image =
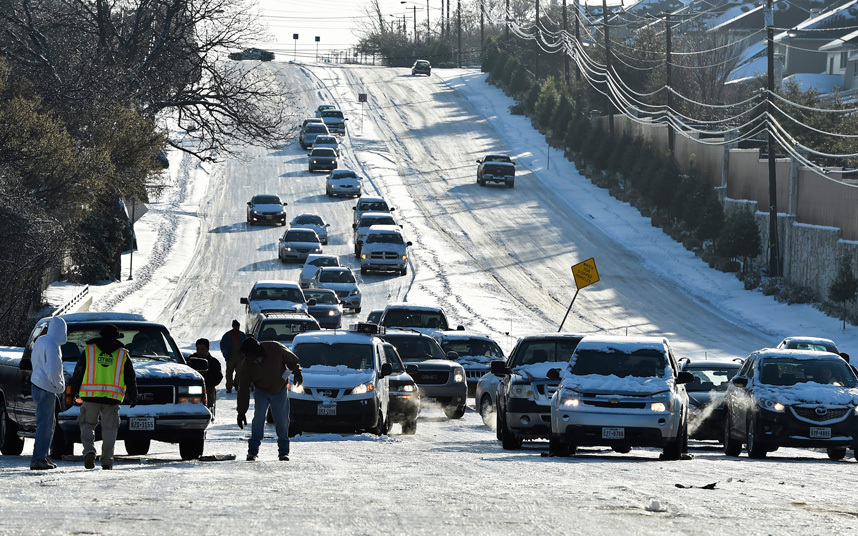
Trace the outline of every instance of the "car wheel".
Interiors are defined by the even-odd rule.
[[[749,457],[756,459],[761,459],[766,457],[767,451],[764,444],[760,441],[757,426],[756,419],[753,415],[748,422],[747,437],[747,448]]]
[[[376,426],[371,430],[374,435],[380,436],[386,434],[386,423],[384,417],[380,409],[377,415],[377,422]]]
[[[24,439],[17,436],[18,426],[8,418],[6,411],[5,402],[0,402],[0,452],[5,455],[10,455],[15,456],[20,455],[23,450],[24,444]]]
[[[494,411],[490,396],[487,394],[482,397],[479,406],[479,410],[483,421],[486,426],[491,426],[491,417]]]
[[[203,454],[204,448],[205,437],[204,437],[179,442],[179,447],[181,459],[184,460],[198,459]]]
[[[125,439],[124,443],[126,451],[129,455],[145,455],[149,452],[151,441],[150,439]]]
[[[510,189],[514,188],[514,182],[511,181],[507,183],[507,188],[511,188]]]
[[[740,455],[742,448],[742,444],[740,441],[733,439],[730,433],[732,426],[732,422],[729,414],[725,420],[723,442],[724,447],[723,448],[725,455],[733,457],[737,457]]]
[[[354,309],[354,313],[356,314],[359,314],[361,311],[361,307],[357,307]]]
[[[417,425],[417,421],[416,416],[414,419],[406,421],[402,423],[402,435],[413,435],[416,433]]]
[[[445,407],[443,411],[444,411],[445,415],[450,419],[461,419],[464,415],[466,410],[465,406],[457,407],[451,406],[449,407]]]
[[[566,443],[559,437],[552,433],[549,442],[549,455],[557,457],[568,457],[577,454],[577,446],[571,445]]]
[[[847,449],[844,447],[840,448],[831,448],[827,449],[827,454],[830,460],[837,461],[841,460],[845,458]]]
[[[302,434],[300,428],[296,425],[290,423],[287,435],[291,438]]]
[[[406,276],[408,271],[407,267],[408,266],[404,267],[400,270],[400,274],[404,276],[405,274]]]
[[[361,268],[361,275],[366,275],[368,274],[368,270],[366,268],[362,267]]]
[[[682,456],[684,446],[685,446],[687,438],[687,425],[683,423],[676,438],[663,447],[662,458],[666,460],[680,460]]]
[[[504,418],[500,416],[500,424],[499,428],[500,434],[500,438],[503,450],[520,450],[522,447],[523,440],[515,435],[512,431],[508,429]]]

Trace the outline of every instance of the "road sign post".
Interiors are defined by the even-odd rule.
[[[573,275],[576,283],[576,292],[557,331],[560,332],[568,316],[580,290],[585,287],[597,282],[600,280],[594,259],[593,257],[582,262],[572,266]]]
[[[297,57],[297,41],[299,37],[299,34],[295,33],[293,36],[294,43],[293,48],[293,61],[296,61]]]
[[[360,125],[361,135],[362,133],[363,124],[364,110],[364,105],[367,101],[367,94],[365,93],[359,93],[358,96],[358,100],[361,104],[361,121]]]

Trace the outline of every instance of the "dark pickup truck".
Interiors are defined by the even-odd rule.
[[[477,171],[477,177],[476,182],[481,186],[485,186],[487,182],[495,182],[502,183],[508,188],[514,188],[515,178],[515,165],[509,156],[501,155],[488,155],[481,160],[476,161],[479,165]]]
[[[124,402],[120,409],[121,420],[118,438],[123,440],[129,455],[142,455],[148,452],[151,440],[178,443],[182,460],[199,458],[203,453],[206,430],[211,420],[211,414],[206,406],[206,392],[203,377],[195,370],[205,370],[208,362],[194,358],[186,359],[164,325],[146,321],[141,315],[117,313],[75,313],[61,316],[67,322],[68,340],[62,347],[63,366],[67,385],[88,340],[96,338],[104,324],[114,324],[121,333],[120,341],[130,350],[137,379],[139,403],[132,409]],[[31,393],[29,360],[34,340],[42,333],[50,318],[44,318],[37,322],[21,357],[0,355],[0,452],[5,455],[18,455],[23,451],[24,437],[33,438],[36,426],[35,406]],[[51,447],[51,457],[61,459],[63,455],[72,453],[73,444],[80,441],[80,431],[76,420],[81,408],[73,399],[68,391],[57,403],[57,425]]]

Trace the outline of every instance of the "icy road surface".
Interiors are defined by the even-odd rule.
[[[692,461],[661,462],[657,450],[635,449],[624,455],[593,447],[570,459],[544,458],[546,443],[533,443],[520,452],[503,452],[493,433],[472,410],[460,421],[449,421],[436,409],[422,414],[416,436],[401,436],[397,425],[388,437],[323,435],[295,438],[291,462],[277,462],[273,437],[263,442],[259,463],[244,462],[248,432],[235,427],[235,395],[226,395],[221,385],[218,418],[207,435],[206,454],[236,454],[236,461],[181,463],[176,446],[154,442],[147,457],[121,457],[112,472],[84,471],[80,455],[45,474],[29,471],[30,439],[22,457],[0,457],[0,533],[127,533],[488,534],[578,533],[599,534],[848,534],[858,531],[858,504],[851,486],[855,461],[830,462],[823,452],[785,448],[760,461],[726,458],[713,443],[691,443]],[[334,102],[346,111],[349,132],[343,139],[344,164],[365,176],[364,193],[387,197],[412,246],[407,276],[360,275],[364,312],[346,316],[348,323],[391,301],[429,302],[443,305],[454,323],[492,334],[508,352],[516,337],[538,331],[555,331],[575,290],[569,266],[594,256],[602,281],[580,292],[564,332],[668,335],[680,356],[740,357],[791,334],[812,334],[839,339],[839,323],[805,307],[787,307],[744,289],[734,277],[712,271],[630,208],[589,184],[554,150],[548,167],[545,143],[524,118],[507,115],[509,102],[476,71],[451,71],[415,78],[406,69],[310,67],[273,62],[264,64],[300,102],[299,116],[310,115],[320,102]],[[245,225],[245,203],[256,193],[278,193],[287,203],[288,218],[302,212],[318,212],[331,224],[328,251],[359,272],[351,240],[352,200],[326,198],[323,173],[308,174],[306,154],[294,140],[278,150],[247,149],[246,160],[230,160],[202,174],[191,159],[177,157],[177,185],[140,221],[141,247],[134,279],[101,292],[93,309],[138,312],[167,324],[184,348],[203,335],[217,342],[232,318],[245,318],[239,300],[257,279],[297,279],[299,265],[281,265],[275,251],[281,228]],[[494,152],[510,153],[519,164],[515,190],[475,185],[476,158]],[[356,101],[358,92],[370,95],[363,109]]]

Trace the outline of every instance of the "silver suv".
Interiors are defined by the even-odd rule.
[[[373,225],[396,225],[395,220],[391,214],[386,212],[364,212],[361,216],[358,222],[353,224],[354,234],[354,253],[356,258],[360,257],[362,245],[365,240],[370,227]]]

